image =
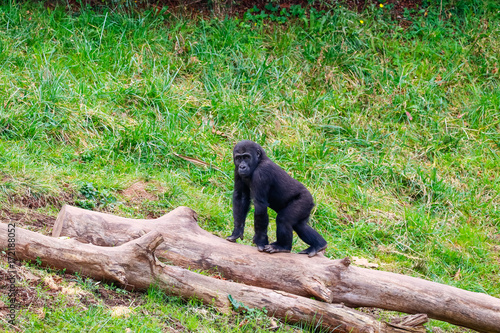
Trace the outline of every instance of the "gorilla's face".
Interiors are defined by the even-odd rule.
[[[246,178],[251,178],[253,173],[257,166],[259,162],[262,155],[262,151],[260,147],[256,144],[250,141],[242,141],[236,145],[233,151],[233,158],[236,170],[239,176]]]

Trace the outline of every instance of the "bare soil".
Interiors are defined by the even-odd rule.
[[[130,186],[126,189],[121,192],[121,196],[122,195],[127,199],[135,202],[139,202],[145,200],[157,200],[157,196],[147,191],[147,183],[146,183],[142,181],[137,181]]]

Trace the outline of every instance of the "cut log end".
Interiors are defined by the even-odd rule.
[[[53,227],[52,233],[52,237],[60,237],[62,231],[64,227],[64,222],[66,218],[66,210],[68,206],[66,203],[61,209],[57,217]]]

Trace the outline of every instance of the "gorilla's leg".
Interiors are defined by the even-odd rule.
[[[264,251],[270,253],[287,252],[287,253],[291,251],[293,238],[293,229],[290,222],[290,217],[284,212],[279,212],[276,219],[277,237],[277,241],[271,244],[265,246]]]
[[[293,228],[299,237],[306,243],[311,246],[305,250],[298,253],[301,254],[308,254],[309,257],[312,257],[322,250],[326,249],[327,243],[323,237],[315,230],[307,224],[308,219],[305,219],[296,224]]]
[[[266,246],[269,244],[268,239],[268,235],[267,235],[269,220],[267,213],[267,212],[262,216],[255,215],[254,220],[254,229],[255,233],[253,239],[253,243],[257,245],[258,251],[262,252],[264,251]]]

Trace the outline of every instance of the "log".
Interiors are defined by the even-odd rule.
[[[156,254],[159,259],[181,267],[209,270],[216,269],[226,278],[249,285],[284,291],[296,295],[315,298],[330,303],[342,303],[350,307],[374,307],[414,314],[424,313],[433,318],[482,332],[500,332],[500,299],[481,293],[472,292],[425,280],[393,273],[351,266],[348,259],[332,260],[320,255],[310,258],[303,255],[282,253],[274,254],[261,253],[254,247],[229,242],[204,230],[197,225],[196,212],[186,207],[180,207],[157,219],[152,220],[130,219],[86,210],[66,205],[62,208],[54,225],[53,236],[69,236],[83,242],[88,242],[103,246],[116,246],[137,238],[152,230],[160,232],[166,241],[158,247]]]
[[[83,275],[99,280],[115,282],[124,288],[130,290],[144,290],[153,284],[168,294],[190,298],[194,297],[209,305],[217,307],[221,312],[229,313],[233,310],[229,296],[248,307],[261,309],[265,307],[268,315],[277,317],[292,323],[302,323],[322,328],[331,332],[382,333],[426,332],[422,327],[414,327],[396,326],[378,321],[371,316],[338,304],[329,304],[284,292],[249,286],[205,276],[182,268],[166,265],[157,260],[154,254],[155,249],[164,241],[159,231],[152,231],[134,240],[115,247],[105,247],[81,243],[74,239],[65,239],[53,238],[20,228],[15,228],[15,254],[19,260],[37,260],[44,266],[65,270],[70,273],[78,272]],[[0,223],[0,250],[8,247],[7,224]]]

